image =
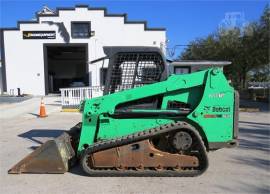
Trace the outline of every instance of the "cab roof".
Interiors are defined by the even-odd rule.
[[[229,61],[219,61],[203,60],[180,60],[178,61],[172,61],[171,63],[172,65],[181,66],[224,66],[229,65],[232,63]]]

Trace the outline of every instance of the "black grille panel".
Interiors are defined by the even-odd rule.
[[[112,65],[109,77],[109,83],[108,85],[109,89],[109,93],[114,93],[114,92],[128,89],[141,86],[147,84],[151,84],[160,81],[162,73],[164,69],[164,65],[162,57],[159,53],[154,53],[148,52],[150,53],[119,53],[115,56],[114,61]]]

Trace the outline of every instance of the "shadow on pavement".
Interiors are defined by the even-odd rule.
[[[60,108],[61,104],[51,103],[46,103],[45,105],[55,106],[59,106]]]
[[[239,136],[239,145],[238,149],[242,151],[248,151],[252,150],[253,151],[248,154],[234,156],[232,162],[237,163],[244,166],[247,166],[248,169],[256,168],[260,169],[264,171],[269,171],[270,167],[270,161],[268,155],[269,157],[270,151],[270,146],[269,142],[270,136],[270,125],[266,123],[250,122],[244,121],[240,121]],[[257,189],[255,193],[269,193],[269,187],[261,188],[256,188],[254,185],[254,189]],[[254,153],[260,152],[262,154],[256,155],[258,154],[251,154]]]
[[[39,117],[39,114],[33,113],[27,113],[34,116]]]
[[[270,152],[270,150],[269,143],[267,142],[260,142],[252,140],[248,140],[240,138],[239,148],[242,149],[250,150],[250,149],[259,151]]]
[[[32,96],[0,96],[0,104],[4,104],[6,103],[10,104],[13,103],[17,103],[25,101],[32,98]]]
[[[249,184],[245,182],[240,180],[236,180],[236,182],[242,187],[238,187],[236,188],[227,186],[219,185],[219,186],[223,191],[224,189],[224,193],[254,193],[265,194],[269,194],[270,189],[269,185],[265,185],[265,184],[258,186],[259,185]]]
[[[240,107],[247,108],[259,108],[260,112],[269,112],[270,110],[270,104],[265,102],[259,102],[250,100],[240,99]]]
[[[270,123],[263,123],[253,122],[243,121],[239,121],[240,124],[247,124],[254,125],[254,127],[258,127],[255,125],[264,125],[270,127]]]
[[[79,162],[77,162],[76,166],[72,167],[69,171],[68,173],[70,173],[81,176],[87,176],[85,172],[84,172],[80,166]]]
[[[247,122],[239,122],[240,124],[244,124],[244,126],[241,126],[239,129],[239,148],[242,149],[251,149],[261,151],[270,152],[269,137],[270,139],[270,125],[265,123]]]
[[[52,139],[57,137],[61,135],[65,130],[63,129],[33,129],[29,131],[18,135],[20,137],[28,139],[34,142],[39,144],[43,144],[46,140]],[[44,140],[45,138],[45,141]]]
[[[267,159],[258,158],[252,157],[254,158],[248,157],[244,157],[239,156],[232,158],[237,161],[237,163],[241,164],[242,165],[247,165],[254,168],[260,168],[260,169],[268,171],[270,167],[270,161]]]
[[[233,156],[230,162],[234,163],[239,164],[243,166],[250,171],[254,171],[254,169],[259,169],[263,172],[268,172],[270,168],[270,159],[269,161],[270,147],[269,141],[270,137],[270,124],[265,123],[244,121],[240,121],[239,136],[239,145],[237,149],[247,154],[241,154]],[[233,180],[240,186],[234,187],[229,187],[222,185],[217,185],[220,189],[224,190],[224,193],[255,193],[270,194],[270,187],[264,183],[257,185],[240,180]],[[262,154],[253,154],[258,152]],[[249,177],[250,180],[254,177]]]
[[[270,151],[269,148],[270,128],[270,124],[265,123],[251,122],[244,121],[240,121],[239,124],[242,126],[239,128],[239,132],[240,148],[254,149],[266,151]]]

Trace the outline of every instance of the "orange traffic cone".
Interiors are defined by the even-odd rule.
[[[47,117],[45,106],[43,99],[42,97],[41,99],[40,110],[39,117],[42,118]]]

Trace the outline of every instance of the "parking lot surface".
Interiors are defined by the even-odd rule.
[[[57,111],[49,114],[48,118],[42,119],[34,117],[18,116],[1,118],[0,153],[0,193],[63,193],[124,193],[136,194],[149,193],[222,193],[269,193],[270,167],[270,144],[269,140],[270,126],[269,124],[270,116],[269,112],[249,113],[240,112],[240,133],[239,135],[240,143],[239,147],[232,149],[223,149],[209,153],[210,165],[206,173],[198,177],[191,178],[145,177],[85,177],[79,167],[73,168],[70,172],[58,175],[48,174],[32,174],[8,175],[7,172],[9,168],[42,143],[47,140],[58,136],[63,130],[67,130],[81,120],[81,115],[78,113],[65,113]]]

